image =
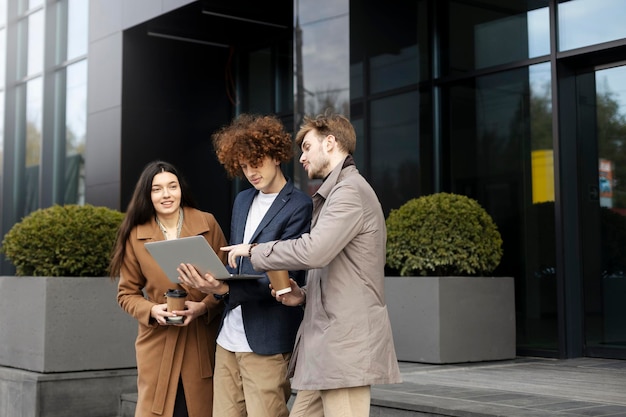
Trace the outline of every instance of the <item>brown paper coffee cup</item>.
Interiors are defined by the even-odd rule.
[[[167,305],[167,311],[171,312],[174,311],[181,311],[186,309],[185,305],[185,301],[187,294],[184,290],[170,290],[166,293]],[[175,323],[178,322],[182,322],[184,318],[183,316],[176,316],[172,317],[168,317],[166,321]]]
[[[289,278],[288,271],[284,270],[277,270],[275,271],[267,271],[268,276],[271,284],[277,295],[281,295],[290,292],[291,290]]]

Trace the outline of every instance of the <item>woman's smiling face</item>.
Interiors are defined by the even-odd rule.
[[[169,172],[161,172],[153,177],[151,192],[151,199],[157,214],[161,217],[166,217],[172,215],[177,214],[180,206],[182,194],[178,178],[173,174]]]

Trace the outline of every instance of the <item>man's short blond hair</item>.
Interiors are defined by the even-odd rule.
[[[354,153],[356,146],[356,134],[353,126],[347,117],[341,114],[326,111],[325,113],[313,117],[305,116],[302,125],[296,135],[296,144],[300,148],[305,135],[311,131],[316,131],[320,136],[325,137],[329,135],[333,135],[342,150],[350,154]]]

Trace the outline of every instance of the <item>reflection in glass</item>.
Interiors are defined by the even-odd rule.
[[[28,30],[27,73],[24,75],[31,75],[39,73],[43,71],[44,29],[44,16],[43,9],[27,17],[28,23]]]
[[[529,67],[530,104],[531,118],[530,122],[531,148],[532,192],[532,203],[555,202],[554,163],[552,127],[552,100],[550,76],[550,66],[547,62]]]
[[[580,159],[585,163],[587,187],[595,190],[594,196],[587,199],[580,205],[584,220],[581,224],[584,256],[582,256],[585,316],[584,326],[585,348],[591,351],[609,349],[623,350],[626,345],[626,305],[623,300],[626,293],[626,199],[626,116],[626,67],[622,66],[579,75],[577,83],[581,92],[579,102],[589,105],[579,107],[579,119],[591,121],[580,125],[579,130],[581,147],[585,147]]]
[[[395,88],[417,83],[419,75],[418,47],[415,45],[398,51],[397,54],[384,54],[370,58],[370,81],[371,93],[376,93],[389,90]]]
[[[353,156],[356,165],[360,170],[363,175],[366,166],[365,155],[364,130],[364,121],[362,117],[354,117],[354,114],[351,119],[351,122],[355,129],[356,137],[356,147]]]
[[[626,70],[625,66],[596,71],[597,106],[599,170],[600,205],[609,208],[622,212],[626,216]]]
[[[87,62],[83,60],[67,68],[66,113],[66,126],[65,197],[65,204],[84,204],[84,155],[86,135],[87,97]]]
[[[7,0],[0,0],[0,26],[4,26],[7,22],[7,14],[6,16],[7,8]]]
[[[529,347],[550,350],[557,350],[556,295],[554,213],[553,202],[548,202],[549,207],[533,204],[533,176],[538,174],[532,167],[532,151],[538,149],[552,150],[550,78],[550,64],[541,64],[536,66],[509,71],[478,78],[473,82],[464,82],[451,87],[447,92],[450,108],[446,123],[450,142],[442,147],[449,150],[449,165],[446,169],[451,191],[467,195],[479,201],[496,221],[504,242],[504,257],[495,275],[516,277],[516,282],[523,288],[516,288],[517,306],[517,347]],[[540,174],[550,179],[553,175],[553,167],[544,166]]]
[[[343,114],[349,115],[349,0],[298,0],[296,11],[296,48],[295,57],[301,56],[301,63],[296,62],[296,94],[297,112],[296,122],[299,126],[301,114],[316,115],[328,107],[332,107]]]
[[[38,77],[28,82],[27,86],[26,119],[26,158],[25,163],[26,167],[39,165],[41,156],[42,122],[42,78]]]
[[[248,84],[255,87],[249,93],[247,98],[248,102],[248,111],[255,113],[268,113],[274,111],[271,100],[266,99],[273,96],[271,90],[273,85],[272,80],[275,77],[272,69],[272,58],[270,48],[266,48],[260,50],[251,52],[249,56],[248,70],[246,75],[248,80]]]
[[[365,0],[358,2],[352,2],[350,6],[351,20],[350,34],[353,41],[350,46],[351,84],[351,99],[355,100],[369,94],[374,94],[417,84],[420,80],[426,80],[430,75],[430,41],[428,37],[429,19],[427,2],[423,0],[401,0],[394,2],[394,8],[375,0]],[[401,31],[395,30],[396,27],[403,27]]]
[[[0,89],[4,89],[5,85],[6,69],[6,29],[0,29]]]
[[[524,312],[526,319],[518,329],[519,346],[534,349],[556,350],[558,341],[557,337],[556,310],[557,301],[555,203],[554,160],[552,126],[552,104],[550,63],[529,66],[530,108],[531,197],[532,201],[525,217],[524,239],[526,258],[526,275],[524,292],[526,296]]]
[[[88,19],[89,21],[88,6],[89,2],[82,0],[68,0],[68,17],[67,40],[67,55],[66,59],[70,60],[87,53],[88,31]]]
[[[4,158],[4,142],[5,138],[4,131],[4,117],[0,117],[0,180],[3,174],[4,164],[3,165]],[[0,91],[0,115],[4,115],[5,107],[5,95],[3,91]]]
[[[41,160],[42,136],[42,112],[43,108],[42,95],[42,77],[37,77],[26,84],[26,122],[25,130],[26,134],[25,161],[25,185],[26,189],[25,198],[25,214],[29,213],[37,209],[39,205],[39,167]]]
[[[351,100],[362,98],[364,93],[364,78],[363,69],[364,65],[363,62],[352,62],[350,68],[350,96]]]
[[[529,11],[526,15],[527,19],[528,45],[528,59],[550,54],[550,45],[549,41],[550,37],[550,28],[549,7],[544,7],[539,9]]]
[[[588,344],[598,346],[624,347],[626,343],[626,305],[623,300],[626,293],[626,253],[624,249],[626,242],[626,67],[622,66],[596,72],[598,136],[598,151],[601,231],[600,239],[601,265],[602,275],[601,280],[602,300],[601,321],[594,320],[594,311],[588,302],[586,335]]]
[[[28,0],[28,8],[29,10],[39,6],[43,5],[44,1],[45,0]]]
[[[420,96],[417,91],[372,101],[370,119],[371,145],[371,183],[378,195],[386,215],[394,208],[398,207],[411,198],[419,195],[419,186],[422,175],[420,171],[420,140],[430,140],[430,136],[422,137],[420,131],[419,108],[424,113],[429,113],[430,106],[426,103],[420,103]]]
[[[547,55],[550,50],[548,0],[541,0],[528,5],[524,2],[512,4],[510,2],[500,3],[496,6],[487,2],[450,1],[450,10],[444,49],[450,55],[442,60],[444,74],[455,74],[530,58]]]
[[[558,3],[558,8],[559,50],[563,51],[615,40],[626,38],[626,8],[623,0],[604,0],[600,2],[596,0],[572,0]]]
[[[426,1],[405,0],[395,2],[394,7],[389,7],[376,0],[368,0],[357,6],[352,7],[351,12],[358,7],[362,8],[359,14],[367,16],[361,21],[355,19],[351,20],[356,27],[350,30],[358,35],[359,42],[354,42],[351,46],[351,59],[353,63],[361,60],[367,63],[369,78],[369,93],[373,94],[415,84],[422,80],[428,79],[430,75],[429,40],[427,32],[429,18]],[[392,27],[403,27],[402,31],[393,30]],[[377,24],[371,24],[374,19]]]
[[[294,46],[295,68],[294,81],[295,89],[294,130],[298,129],[305,114],[314,116],[331,107],[340,113],[350,116],[349,95],[350,88],[349,59],[349,0],[295,0]],[[294,170],[294,182],[311,195],[317,188],[320,182],[309,180],[301,166]]]

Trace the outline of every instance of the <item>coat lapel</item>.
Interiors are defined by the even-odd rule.
[[[272,220],[281,210],[289,200],[291,196],[293,188],[293,184],[289,179],[286,184],[281,190],[276,198],[256,229],[251,238],[251,242],[254,242],[260,233]]]

